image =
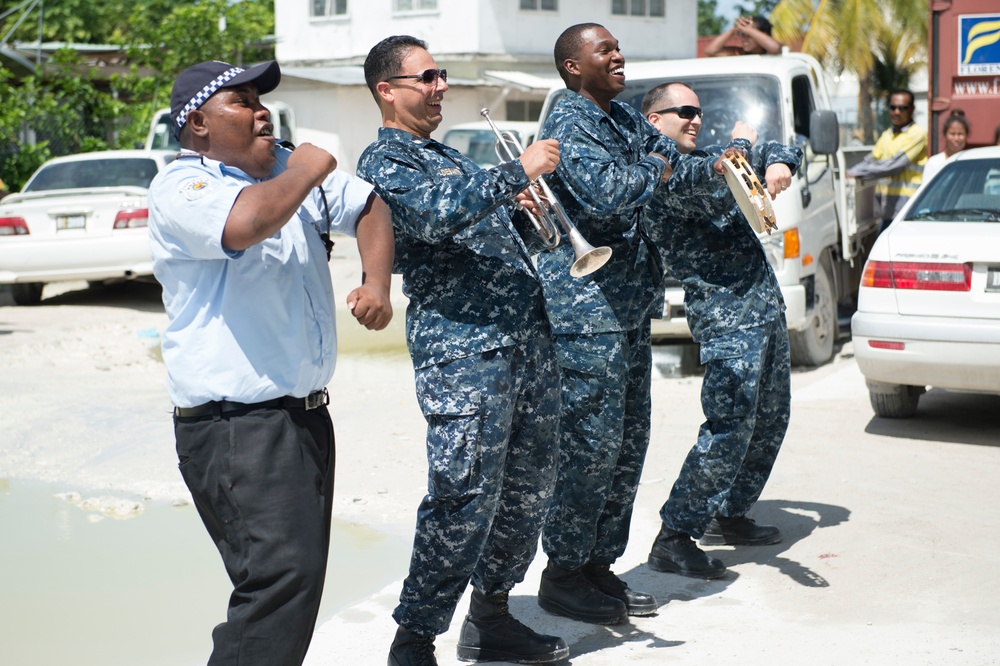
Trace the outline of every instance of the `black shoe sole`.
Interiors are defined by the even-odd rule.
[[[569,647],[564,647],[539,655],[525,655],[475,647],[459,645],[457,649],[457,657],[459,661],[468,662],[505,662],[523,664],[548,664],[563,661],[569,658]]]
[[[663,559],[650,555],[647,562],[649,568],[655,571],[665,573],[672,573],[694,578],[705,579],[709,580],[723,577],[728,570],[724,567],[720,570],[694,571],[682,569],[669,560]]]
[[[699,539],[699,544],[706,546],[725,546],[748,545],[752,546],[763,545],[773,545],[781,542],[781,535],[777,534],[755,540],[723,535],[706,534]]]
[[[615,625],[623,623],[627,621],[628,614],[627,609],[618,614],[602,614],[584,615],[570,610],[542,596],[538,596],[537,601],[539,606],[544,610],[552,614],[587,623],[605,625]]]
[[[641,605],[635,604],[631,605],[627,605],[627,615],[640,617],[653,615],[657,613],[658,606],[655,602],[648,604]]]

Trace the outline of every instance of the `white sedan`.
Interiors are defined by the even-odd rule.
[[[15,304],[32,305],[40,302],[44,284],[58,281],[127,279],[152,276],[147,224],[148,220],[147,191],[152,178],[177,155],[174,151],[119,150],[88,153],[56,158],[44,163],[30,178],[21,192],[9,195],[0,202],[0,284],[10,284]]]
[[[919,399],[928,386],[957,391],[1000,394],[1000,146],[962,151],[919,190],[876,241],[864,269],[856,314],[852,320],[853,347],[857,363],[867,382],[872,407],[879,417],[908,418],[916,412]]]

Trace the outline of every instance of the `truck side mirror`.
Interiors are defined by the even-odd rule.
[[[836,153],[839,148],[839,125],[835,111],[818,109],[811,112],[810,120],[810,141],[813,152],[820,155],[827,155]]]

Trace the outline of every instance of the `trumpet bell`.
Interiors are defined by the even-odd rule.
[[[585,251],[581,256],[578,252],[576,259],[569,270],[572,277],[582,277],[597,271],[605,265],[612,255],[612,251],[610,247],[602,246]]]

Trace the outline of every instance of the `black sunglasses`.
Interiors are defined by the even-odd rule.
[[[419,74],[391,76],[386,80],[389,81],[396,79],[417,79],[427,85],[431,85],[435,83],[439,77],[445,82],[447,82],[447,69],[428,69]]]
[[[672,107],[650,112],[660,115],[668,113],[676,113],[681,119],[692,120],[695,116],[702,117],[703,115],[703,110],[699,107],[691,105],[682,105],[684,106]]]
[[[895,111],[907,110],[911,108],[911,106],[909,105],[889,105],[889,109]]]

